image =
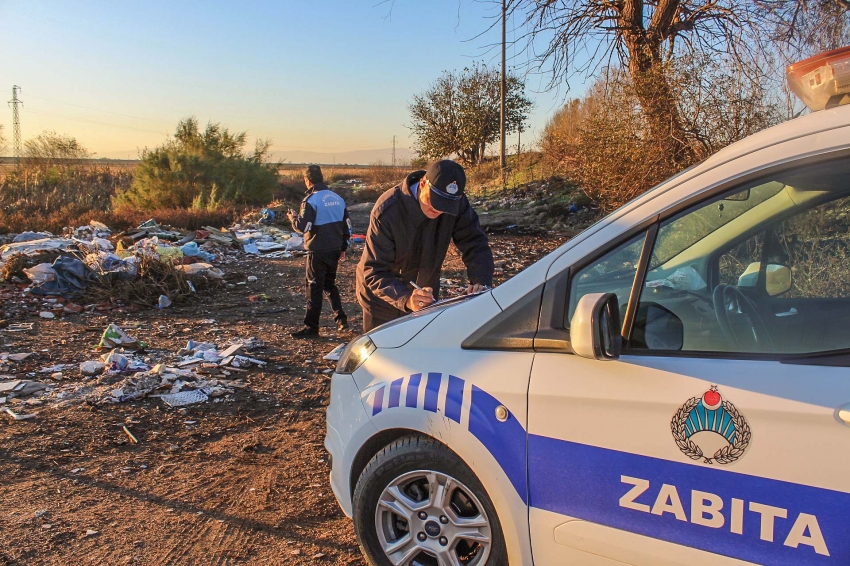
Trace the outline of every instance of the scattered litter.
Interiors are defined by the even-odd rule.
[[[54,319],[55,315],[50,311],[42,311],[38,314],[41,318],[50,319]]]
[[[80,364],[80,369],[81,373],[85,376],[93,376],[101,374],[104,370],[106,366],[103,362],[95,361],[87,361]]]
[[[333,350],[323,357],[323,359],[333,361],[337,361],[340,359],[342,352],[345,348],[347,344],[341,344],[336,346]]]
[[[88,537],[95,536],[99,534],[99,531],[90,529],[87,529],[85,533],[85,536]]]
[[[137,438],[132,434],[125,424],[122,428],[133,444],[138,444],[139,442]]]
[[[173,407],[177,407],[194,404],[207,401],[209,396],[200,390],[193,390],[191,391],[185,391],[178,393],[159,396],[163,402]]]
[[[39,382],[28,380],[14,380],[0,383],[0,393],[9,394],[14,394],[19,397],[29,395],[43,390],[47,388],[47,385]]]
[[[16,362],[25,360],[28,357],[34,355],[33,353],[19,353],[15,354],[12,354],[5,356],[5,359],[11,360]],[[2,355],[0,355],[0,359],[4,359]]]
[[[5,332],[19,332],[30,331],[34,329],[34,323],[13,323],[4,328],[0,329]]]
[[[167,308],[172,305],[172,301],[165,295],[160,295],[158,301],[158,307],[162,309]]]
[[[182,271],[187,275],[194,276],[207,276],[216,279],[223,279],[224,275],[223,271],[207,263],[200,262],[192,264],[176,266],[178,267],[176,268]]]
[[[7,407],[5,407],[1,410],[11,416],[15,421],[19,421],[24,420],[35,418],[37,414],[19,414],[14,412]]]
[[[104,332],[98,345],[98,348],[105,349],[112,349],[118,347],[133,350],[142,348],[140,343],[126,334],[121,328],[114,324],[109,324]]]

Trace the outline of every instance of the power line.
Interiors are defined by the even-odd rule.
[[[157,131],[146,129],[123,125],[94,120],[63,115],[44,111],[34,110],[30,108],[28,112],[71,120],[108,126],[144,132],[163,134],[168,132],[161,131]]]
[[[22,88],[13,84],[13,93],[12,100],[8,102],[11,106],[13,111],[13,150],[16,161],[20,159],[21,153],[21,136],[20,121],[18,105],[23,105],[23,102],[17,98],[17,94]]]
[[[171,124],[171,122],[147,118],[100,109],[62,101],[44,97],[33,95],[29,95],[30,97],[76,107],[121,116],[128,117],[136,119],[149,121],[167,124]]]

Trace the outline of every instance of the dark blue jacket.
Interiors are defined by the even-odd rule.
[[[417,198],[410,192],[410,187],[421,180],[426,171],[417,171],[409,175],[402,184],[385,192],[377,201],[372,210],[364,250],[356,271],[356,288],[358,300],[364,310],[383,320],[391,320],[404,315],[406,311],[405,304],[412,291],[410,280],[423,287],[432,287],[435,298],[439,298],[441,268],[451,241],[455,244],[462,256],[470,283],[492,286],[494,270],[494,261],[486,233],[482,230],[477,216],[466,196],[462,197],[459,214],[455,216],[444,214],[432,220],[425,216]]]
[[[304,244],[306,250],[315,252],[330,251],[345,251],[348,247],[351,234],[351,225],[346,205],[343,199],[333,192],[324,184],[316,184],[302,202],[298,215],[293,218],[292,225],[294,230],[304,234]]]

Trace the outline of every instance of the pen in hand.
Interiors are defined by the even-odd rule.
[[[408,299],[407,308],[412,311],[417,311],[435,302],[433,291],[429,288],[423,288],[412,281],[408,282],[414,289],[413,294]]]

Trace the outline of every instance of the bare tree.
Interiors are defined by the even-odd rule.
[[[4,126],[0,123],[0,156],[1,156],[6,153],[7,147],[7,141],[5,137],[4,136],[3,130]]]
[[[686,127],[677,104],[679,94],[669,80],[668,63],[681,54],[699,54],[730,57],[756,75],[759,71],[756,61],[763,60],[765,47],[764,39],[782,42],[789,52],[803,53],[807,48],[833,46],[846,40],[850,23],[850,0],[510,0],[509,10],[523,18],[526,31],[523,37],[534,65],[540,70],[550,73],[550,86],[554,87],[579,72],[589,75],[601,67],[617,67],[627,69],[636,95],[653,137],[671,160],[684,167],[696,158],[693,146],[688,143]]]

